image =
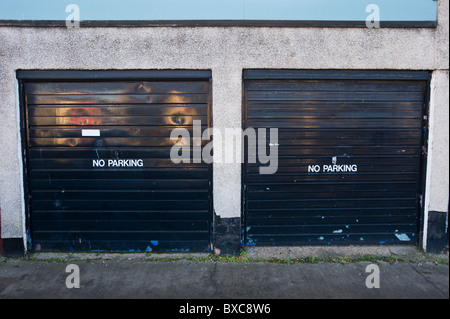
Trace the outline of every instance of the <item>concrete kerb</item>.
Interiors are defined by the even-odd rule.
[[[265,259],[275,258],[280,259],[288,259],[323,258],[347,258],[376,257],[399,257],[410,260],[425,259],[428,254],[425,254],[420,248],[413,246],[344,246],[340,247],[318,246],[303,246],[301,247],[250,247],[247,251],[247,257],[256,259],[260,258]]]
[[[239,256],[220,255],[218,256],[211,253],[196,253],[192,252],[176,253],[124,253],[90,252],[82,253],[72,252],[68,253],[54,252],[28,252],[23,259],[30,260],[53,261],[99,260],[114,260],[119,261],[123,260],[148,261],[168,261],[185,260],[212,261],[216,260],[236,262],[243,261],[248,262],[281,261],[301,262],[322,261],[344,261],[348,262],[366,260],[385,260],[415,262],[445,262],[448,266],[449,256],[448,251],[438,254],[430,254],[415,246],[347,246],[339,247],[317,246],[305,246],[301,247],[246,247]]]

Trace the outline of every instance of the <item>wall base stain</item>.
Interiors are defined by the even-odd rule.
[[[215,215],[214,218],[213,240],[214,252],[221,255],[239,255],[241,250],[241,218],[222,218],[219,216]]]

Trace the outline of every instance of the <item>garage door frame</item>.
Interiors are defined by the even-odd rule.
[[[32,241],[30,228],[31,222],[31,212],[29,186],[28,141],[29,141],[28,128],[28,108],[26,102],[24,85],[28,82],[50,82],[67,81],[74,82],[97,81],[156,81],[160,80],[167,81],[208,81],[207,112],[207,121],[206,126],[213,127],[212,100],[212,70],[16,70],[16,77],[18,81],[19,95],[19,106],[22,162],[25,216],[24,221],[25,225],[27,249],[32,251]],[[210,244],[206,250],[210,249],[212,240],[211,233],[213,218],[213,167],[209,164],[208,173],[208,178],[209,182],[208,191],[208,223],[209,227],[208,231]]]
[[[243,87],[242,98],[242,126],[243,130],[248,129],[247,98],[247,90],[246,81],[257,80],[398,80],[425,81],[426,85],[423,99],[422,112],[422,125],[423,129],[421,138],[422,154],[420,157],[420,174],[419,178],[420,196],[420,201],[421,205],[418,209],[416,239],[406,244],[413,244],[416,245],[421,242],[423,237],[424,207],[424,202],[426,189],[427,159],[429,123],[428,122],[429,114],[431,71],[426,70],[422,71],[388,70],[342,70],[334,69],[330,70],[326,69],[322,70],[280,69],[247,69],[243,71],[242,83]],[[247,186],[247,179],[248,147],[246,139],[244,142],[244,161],[241,168],[241,207],[242,235],[241,240],[243,246],[253,246],[257,243],[249,243],[247,235],[248,224],[247,219],[248,215]],[[336,242],[332,245],[346,245],[355,243]],[[273,243],[272,245],[286,246],[293,244]],[[330,243],[324,242],[320,244],[316,243],[310,245],[329,245]],[[374,244],[371,242],[360,242],[357,244]],[[405,244],[404,242],[389,243],[392,244]],[[261,246],[266,246],[269,244],[261,244]]]

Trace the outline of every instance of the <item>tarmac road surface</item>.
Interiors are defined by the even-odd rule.
[[[200,261],[180,260],[145,260],[120,258],[105,260],[63,260],[59,261],[16,259],[0,259],[0,299],[72,299],[76,298],[101,299],[212,299],[387,299],[449,299],[449,266],[443,263],[427,262],[362,262],[340,263],[336,262],[310,263],[251,262]],[[375,277],[376,273],[368,265],[377,265],[379,272],[379,288],[367,288],[366,282],[373,286],[377,283]],[[67,265],[74,265],[79,271],[79,288],[67,288],[76,284],[76,272]]]

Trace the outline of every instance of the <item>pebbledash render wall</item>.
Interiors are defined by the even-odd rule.
[[[3,239],[22,239],[26,246],[25,216],[19,112],[19,93],[16,75],[17,70],[75,69],[84,70],[138,70],[173,69],[212,70],[213,96],[213,123],[216,128],[240,128],[242,109],[242,73],[244,69],[355,69],[428,70],[432,72],[430,112],[429,116],[430,130],[426,183],[424,241],[420,243],[423,248],[427,247],[428,216],[430,212],[447,215],[448,210],[449,188],[449,72],[449,2],[445,0],[438,3],[438,28],[388,28],[372,29],[365,28],[309,27],[83,27],[82,21],[79,29],[68,29],[64,27],[42,27],[0,26],[0,181],[1,235]],[[241,215],[241,164],[214,164],[214,204],[215,214],[224,220],[238,220]]]

